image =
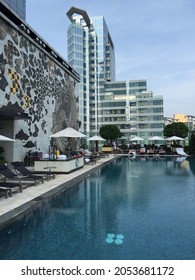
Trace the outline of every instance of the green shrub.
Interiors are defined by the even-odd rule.
[[[118,147],[123,150],[128,150],[128,146],[126,144],[122,144]]]
[[[193,131],[189,142],[189,152],[191,155],[195,155],[195,131]]]
[[[4,149],[1,145],[0,148],[0,163],[5,163],[6,162],[3,155],[2,155],[4,151]]]

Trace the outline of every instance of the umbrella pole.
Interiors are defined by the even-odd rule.
[[[96,151],[98,154],[98,141],[96,141]]]
[[[68,156],[70,160],[70,138],[68,138]]]

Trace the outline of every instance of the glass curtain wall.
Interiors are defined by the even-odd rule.
[[[104,95],[104,85],[107,80],[115,80],[115,62],[114,47],[106,24],[103,16],[94,17],[90,18],[90,25],[87,19],[86,14],[81,10],[74,10],[78,13],[80,11],[80,14],[71,18],[71,24],[68,29],[68,61],[80,75],[81,81],[77,89],[77,95],[79,99],[79,120],[81,124],[80,130],[89,136],[93,136],[99,132],[98,116],[99,108],[101,105],[100,101],[101,99],[101,95]]]
[[[9,7],[13,9],[19,16],[20,17],[24,20],[26,20],[26,0],[3,0],[2,2],[6,3]]]
[[[83,61],[84,55],[86,55],[86,53],[84,53],[85,49],[84,45],[85,43],[85,35],[84,37],[85,31],[83,27],[84,26],[74,23],[69,26],[68,31],[68,40],[67,44],[68,52],[68,61],[70,64],[79,73],[80,77],[80,82],[77,86],[76,91],[76,97],[78,98],[79,110],[79,119],[81,126],[80,128],[83,132],[84,128],[84,106],[85,102],[84,101],[86,93],[87,92],[84,93],[83,89],[85,88],[84,85],[84,81],[86,81],[86,68],[84,72],[84,65],[85,65]]]

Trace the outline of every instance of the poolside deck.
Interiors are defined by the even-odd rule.
[[[36,207],[36,206],[41,200],[51,196],[52,194],[70,187],[71,185],[80,181],[89,173],[93,170],[97,169],[101,166],[117,157],[112,155],[111,155],[108,157],[102,158],[98,160],[96,164],[87,164],[81,169],[75,171],[69,174],[58,174],[55,179],[52,179],[48,181],[44,181],[44,183],[41,183],[36,186],[34,185],[25,189],[24,189],[22,193],[14,193],[13,196],[6,199],[3,197],[0,198],[0,228],[9,222],[13,221],[19,214],[24,212],[32,207]]]

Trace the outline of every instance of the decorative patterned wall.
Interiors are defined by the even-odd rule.
[[[17,140],[14,158],[15,160],[28,152],[28,148],[32,148],[43,153],[47,152],[50,140],[49,136],[54,133],[69,126],[77,128],[77,104],[75,96],[75,89],[76,83],[74,79],[48,55],[34,44],[30,40],[17,30],[7,23],[4,19],[0,18],[0,107],[5,106],[25,112],[31,117],[31,120],[15,120],[13,129],[15,137]],[[64,145],[59,139],[55,139],[60,149],[63,149]]]

